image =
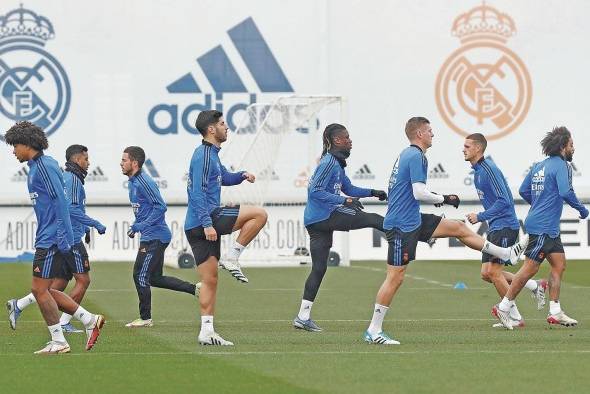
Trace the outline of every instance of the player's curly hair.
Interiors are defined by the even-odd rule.
[[[559,127],[554,127],[552,131],[548,132],[545,136],[541,141],[541,146],[544,154],[548,156],[557,156],[561,154],[561,150],[566,147],[571,137],[570,131],[566,127],[563,126]]]
[[[4,137],[6,143],[12,146],[19,144],[27,146],[38,151],[42,151],[48,148],[48,141],[46,135],[40,127],[28,121],[18,122],[7,131]]]
[[[334,136],[342,131],[346,130],[346,127],[340,124],[335,123],[327,125],[323,133],[323,144],[322,157],[331,149],[333,141]]]

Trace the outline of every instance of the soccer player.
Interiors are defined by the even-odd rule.
[[[388,200],[388,207],[384,222],[388,243],[387,272],[386,277],[377,294],[372,320],[364,336],[365,341],[372,344],[395,345],[400,343],[383,332],[382,323],[392,300],[403,281],[407,265],[415,258],[415,252],[418,241],[426,242],[431,238],[455,237],[468,247],[490,254],[503,260],[509,260],[514,263],[525,248],[528,236],[510,248],[497,246],[481,237],[472,231],[461,221],[445,219],[437,215],[420,213],[420,202],[430,203],[439,206],[447,204],[458,208],[460,201],[456,194],[440,195],[428,190],[426,184],[428,163],[425,154],[432,145],[433,134],[429,120],[423,117],[413,117],[406,122],[405,133],[411,145],[402,151],[394,164],[389,183]]]
[[[547,259],[551,267],[549,282],[550,307],[547,322],[551,324],[559,324],[565,326],[575,326],[578,322],[564,313],[559,300],[562,276],[566,266],[565,254],[560,237],[560,222],[564,201],[578,211],[581,219],[587,218],[589,211],[577,198],[572,185],[572,168],[570,164],[574,153],[573,139],[569,130],[565,127],[557,127],[545,135],[541,142],[543,153],[548,157],[542,161],[534,164],[524,180],[519,190],[521,197],[531,205],[530,209],[524,224],[526,230],[530,236],[530,242],[525,252],[526,260],[515,276],[505,296],[500,303],[493,307],[492,312],[507,329],[513,329],[513,324],[509,317],[509,311],[525,283],[537,273],[542,262]]]
[[[317,332],[323,330],[310,318],[311,310],[323,278],[326,272],[329,254],[332,243],[334,231],[346,231],[364,228],[374,228],[383,231],[383,217],[374,213],[365,213],[359,198],[364,197],[376,197],[383,202],[388,197],[385,191],[355,187],[345,173],[346,160],[350,155],[352,147],[352,141],[346,128],[339,124],[330,124],[325,129],[323,135],[323,151],[319,164],[310,180],[308,188],[308,199],[304,213],[304,224],[310,236],[310,249],[312,260],[312,269],[307,278],[299,312],[292,323],[295,328]],[[341,196],[341,192],[350,197]]]
[[[488,222],[487,240],[496,245],[505,247],[517,243],[520,226],[514,208],[513,196],[501,171],[492,160],[484,158],[487,142],[485,136],[479,133],[475,133],[466,137],[463,147],[464,159],[470,163],[474,171],[474,185],[485,211],[477,213],[473,212],[466,215],[467,220],[472,224],[480,222]],[[482,259],[481,276],[483,280],[492,283],[495,287],[501,299],[505,295],[514,274],[503,270],[504,265],[510,265],[509,261],[497,258],[488,253],[482,253]],[[545,304],[545,291],[548,283],[544,280],[536,281],[530,279],[525,285],[532,293],[533,298],[537,301],[537,309],[542,309]],[[515,304],[510,310],[510,317],[514,327],[524,327],[524,321]],[[493,327],[503,327],[500,323]]]
[[[218,156],[222,143],[227,140],[228,128],[221,112],[213,110],[199,112],[196,122],[196,127],[203,137],[202,144],[197,147],[192,155],[187,185],[188,205],[184,227],[187,238],[191,246],[202,285],[200,299],[201,326],[198,340],[201,345],[217,345],[230,346],[234,344],[224,339],[214,331],[213,320],[218,278],[218,265],[227,270],[240,282],[247,283],[248,280],[242,271],[238,260],[243,250],[256,236],[266,223],[268,214],[262,208],[250,206],[220,206],[221,187],[236,185],[245,180],[253,184],[256,176],[245,171],[231,173],[222,165]],[[241,230],[228,255],[220,261],[220,236],[237,231]]]
[[[32,292],[51,334],[51,339],[44,348],[34,354],[57,354],[70,352],[70,347],[64,336],[59,320],[59,310],[74,316],[85,326],[87,335],[86,350],[90,350],[95,345],[105,321],[103,316],[90,313],[61,291],[51,289],[52,280],[56,278],[61,269],[65,259],[72,258],[73,235],[62,173],[57,162],[52,158],[43,154],[44,150],[48,148],[48,141],[41,128],[30,122],[22,121],[15,124],[5,134],[5,142],[14,147],[13,153],[21,163],[26,161],[30,168],[27,181],[29,193],[37,220],[37,228],[35,242],[36,251],[33,262]],[[6,304],[11,325],[15,325],[18,307],[14,299]]]
[[[128,187],[129,193],[129,199],[134,213],[135,219],[127,234],[132,239],[137,233],[141,234],[140,243],[133,270],[133,277],[139,300],[139,309],[140,317],[125,325],[129,328],[152,327],[153,323],[151,312],[151,287],[163,288],[190,294],[198,298],[200,283],[193,284],[171,276],[163,276],[164,253],[171,240],[171,232],[165,221],[166,204],[163,199],[156,183],[149,175],[141,170],[146,157],[143,148],[136,146],[130,146],[124,149],[120,164],[123,174],[129,177]]]
[[[75,276],[75,286],[68,294],[76,303],[80,304],[90,283],[89,273],[90,269],[87,251],[82,242],[83,235],[89,243],[90,227],[95,227],[100,235],[105,233],[106,227],[98,221],[87,216],[85,212],[86,195],[84,188],[84,182],[89,164],[88,148],[81,145],[72,145],[66,149],[66,171],[63,175],[65,186],[66,195],[69,205],[70,218],[72,226],[74,244],[72,248],[74,258],[64,259],[62,269],[52,283],[51,288],[61,291],[65,290],[69,281]],[[36,302],[34,295],[31,293],[19,300],[9,300],[13,305],[16,301],[11,327],[16,330],[16,323],[20,313],[28,306]],[[60,319],[60,324],[65,333],[78,333],[83,331],[75,328],[71,323],[72,315],[63,312]]]

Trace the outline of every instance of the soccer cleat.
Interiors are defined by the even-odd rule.
[[[152,319],[148,319],[144,320],[140,318],[138,318],[129,323],[126,324],[125,327],[132,328],[151,327],[153,326],[153,321]]]
[[[538,310],[542,310],[546,303],[546,291],[548,287],[548,284],[546,280],[542,279],[537,281],[537,289],[534,290],[531,295],[537,302],[537,308]]]
[[[495,316],[505,328],[509,330],[513,330],[512,321],[512,320],[510,316],[509,311],[503,311],[500,309],[498,304],[497,304],[495,305],[494,305],[491,312],[493,316]]]
[[[244,275],[242,271],[239,263],[237,259],[229,259],[227,258],[219,262],[219,265],[224,269],[230,272],[231,275],[239,281],[243,283],[247,283],[249,282],[248,278]]]
[[[293,321],[293,326],[298,329],[301,329],[312,332],[321,332],[322,330],[311,318],[306,320],[303,320],[298,317],[296,317]]]
[[[84,332],[83,330],[75,328],[71,323],[67,323],[67,324],[61,326],[64,333],[80,333]]]
[[[92,349],[98,340],[99,335],[102,328],[106,321],[103,315],[95,315],[95,321],[92,327],[86,329],[87,338],[86,349],[88,351]]]
[[[198,298],[200,297],[200,290],[202,286],[202,284],[201,282],[197,282],[195,285],[195,297]]]
[[[513,265],[517,264],[518,260],[520,256],[526,249],[528,245],[528,242],[529,238],[528,234],[525,234],[520,241],[513,245],[510,249],[510,264]]]
[[[547,318],[547,322],[550,324],[560,325],[568,327],[573,327],[577,325],[578,321],[569,317],[562,311],[559,313],[554,315],[550,314],[549,314]]]
[[[226,346],[232,346],[235,344],[232,342],[228,341],[224,339],[218,334],[214,332],[213,333],[205,334],[199,334],[198,339],[199,344],[203,345]]]
[[[513,319],[511,317],[511,323],[513,328],[521,328],[525,327],[525,323],[523,319],[519,320]],[[505,328],[503,324],[501,323],[496,323],[491,326],[494,328]]]
[[[379,333],[375,335],[371,335],[368,331],[365,331],[364,335],[364,339],[367,343],[371,344],[386,345],[398,345],[401,343],[391,338],[385,333],[382,331]]]
[[[12,330],[16,330],[16,324],[19,317],[22,311],[18,308],[16,299],[11,299],[6,302],[6,306],[8,313],[8,317],[10,325],[12,329]]]
[[[45,347],[33,353],[35,354],[44,355],[70,353],[70,347],[67,342],[49,341]]]

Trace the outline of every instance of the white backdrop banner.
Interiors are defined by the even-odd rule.
[[[428,153],[432,190],[457,193],[464,199],[475,199],[469,167],[463,160],[461,151],[464,135],[480,131],[489,137],[488,153],[504,172],[514,193],[532,162],[541,159],[540,138],[555,125],[566,125],[573,133],[578,153],[574,156],[574,183],[581,196],[590,197],[590,156],[579,153],[590,150],[590,139],[583,136],[590,119],[586,97],[590,87],[590,52],[588,48],[590,1],[569,0],[566,7],[555,1],[509,0],[440,2],[435,0],[359,2],[355,0],[213,1],[188,0],[147,2],[141,0],[88,2],[3,0],[0,5],[0,137],[17,120],[28,119],[43,126],[50,138],[49,154],[63,162],[66,146],[77,143],[89,146],[91,163],[87,187],[88,203],[126,203],[126,182],[118,166],[123,147],[140,144],[147,151],[146,171],[156,179],[167,202],[186,202],[185,177],[192,152],[201,139],[193,125],[199,110],[214,108],[222,110],[233,130],[247,105],[285,95],[334,94],[348,97],[348,127],[355,145],[348,169],[352,181],[362,186],[385,188],[393,162],[407,143],[403,130],[406,119],[418,115],[430,118],[435,134],[434,145]],[[26,203],[26,165],[17,162],[6,145],[0,155],[0,204]],[[293,155],[289,166],[273,169],[282,196],[290,190],[300,195],[309,174],[308,161]],[[326,123],[342,119],[321,119],[320,130]]]

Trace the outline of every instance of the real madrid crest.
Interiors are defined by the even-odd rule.
[[[56,131],[62,123],[68,113],[71,97],[70,83],[64,69],[58,61],[44,49],[46,41],[53,39],[55,35],[53,26],[47,18],[25,8],[21,7],[10,11],[5,15],[0,15],[0,126],[9,126],[0,128],[5,130],[14,122],[26,120],[34,123],[44,129],[45,134],[49,135]],[[0,141],[4,136],[0,135]]]
[[[452,28],[452,35],[458,37],[462,46],[452,53],[442,66],[437,77],[435,89],[436,103],[444,122],[453,130],[462,136],[466,136],[474,132],[482,132],[490,140],[500,138],[512,132],[523,122],[530,108],[532,93],[531,79],[523,61],[511,50],[506,46],[507,40],[516,33],[515,23],[511,17],[484,3],[455,18]]]

